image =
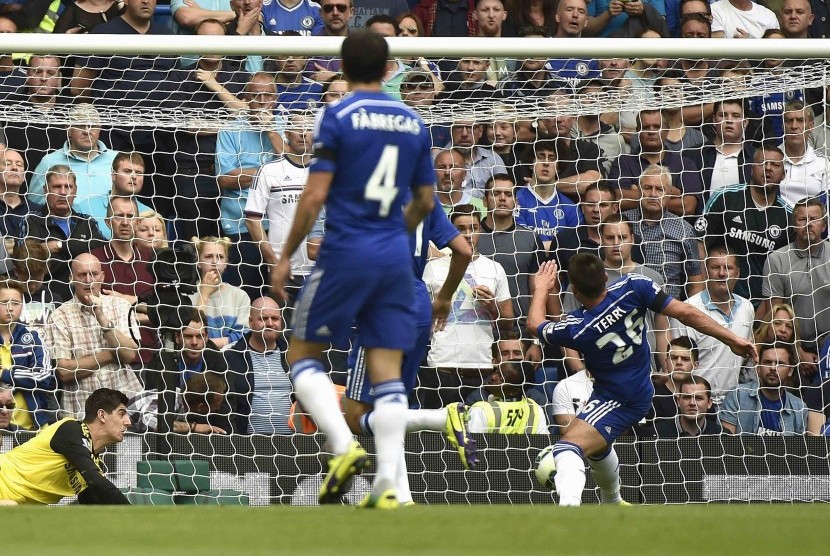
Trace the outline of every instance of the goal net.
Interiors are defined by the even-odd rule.
[[[674,296],[763,347],[761,367],[734,355],[715,339],[657,315],[630,324],[631,334],[650,343],[655,394],[652,411],[618,441],[624,499],[648,503],[830,500],[830,472],[824,422],[830,407],[829,368],[823,341],[830,327],[825,205],[830,170],[826,120],[827,63],[803,41],[714,41],[718,46],[674,40],[585,42],[515,39],[499,41],[391,39],[392,54],[382,88],[420,114],[433,139],[438,199],[448,214],[474,213],[477,257],[457,290],[447,328],[435,333],[422,361],[411,407],[430,411],[414,418],[406,443],[410,488],[417,503],[552,503],[554,496],[533,480],[534,458],[584,407],[594,387],[579,354],[536,344],[526,329],[533,274],[543,260],[557,260],[565,287],[569,259],[581,251],[601,256],[611,282],[631,273],[645,274]],[[293,399],[285,355],[296,297],[326,235],[322,218],[292,264],[291,302],[276,309],[269,300],[270,269],[290,226],[311,154],[314,118],[323,107],[347,94],[332,39],[274,37],[262,43],[227,37],[172,37],[162,44],[135,36],[0,37],[0,49],[31,52],[0,60],[9,64],[0,76],[2,273],[22,286],[22,304],[9,340],[3,327],[0,425],[4,452],[63,416],[83,417],[85,397],[99,386],[120,389],[130,397],[131,433],[106,453],[107,475],[137,503],[315,504],[327,453],[323,438]],[[477,469],[467,472],[436,423],[442,407],[466,402],[480,451]],[[440,289],[448,253],[433,245],[424,279],[431,294]],[[326,351],[331,378],[342,390],[347,386],[348,345]],[[346,500],[353,504],[369,491],[371,473],[358,479]],[[562,292],[564,309],[579,309],[573,294]],[[585,501],[599,500],[590,479]],[[487,287],[495,302],[475,300]],[[103,316],[82,306],[102,303]],[[373,438],[359,435],[368,450]]]

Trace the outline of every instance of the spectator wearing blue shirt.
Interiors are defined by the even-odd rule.
[[[308,59],[300,56],[274,57],[279,109],[294,111],[301,111],[317,108],[321,100],[322,90],[322,85],[304,76]]]
[[[719,412],[719,418],[725,432],[735,434],[782,435],[793,435],[804,434],[807,430],[808,420],[814,412],[810,412],[804,402],[786,389],[790,382],[797,363],[797,357],[792,345],[778,343],[758,345],[759,359],[756,369],[758,382],[740,386],[727,395]]]
[[[544,67],[551,73],[552,78],[563,86],[575,91],[583,81],[600,77],[598,61],[589,59],[569,58],[567,59],[550,59]],[[582,36],[588,22],[587,7],[587,0],[560,0],[555,17],[557,24],[556,38],[578,38]]]
[[[650,6],[659,15],[661,20],[665,20],[666,8],[664,0],[593,0],[587,4],[588,12],[588,24],[585,31],[586,36],[612,37],[617,36],[630,19],[638,18],[647,20],[648,16],[646,5]]]
[[[540,236],[546,250],[549,246],[554,236],[564,228],[573,228],[582,223],[581,214],[576,204],[557,190],[558,173],[557,168],[560,150],[562,150],[561,141],[540,141],[534,144],[533,171],[530,182],[526,188],[519,188],[516,193],[516,199],[518,206],[517,225],[533,230]]]
[[[310,0],[271,0],[262,4],[262,18],[266,31],[270,33],[279,34],[289,31],[295,31],[304,36],[320,34],[324,25],[319,4]]]
[[[22,237],[26,217],[32,210],[28,199],[20,191],[25,182],[25,171],[24,160],[20,152],[10,149],[0,150],[0,236],[6,240],[6,249],[8,253],[12,251],[14,240]]]
[[[245,87],[241,96],[248,105],[247,114],[238,118],[218,133],[216,151],[216,171],[221,192],[220,203],[220,222],[223,235],[231,239],[233,247],[230,251],[227,272],[223,278],[229,284],[238,286],[243,285],[251,297],[260,297],[260,289],[265,282],[261,254],[257,245],[252,242],[244,221],[244,209],[251,184],[260,167],[283,153],[282,119],[274,116],[274,107],[277,99],[276,88],[271,75],[266,73],[255,73]]]
[[[711,6],[708,0],[664,0],[666,22],[671,37],[681,37],[681,24],[683,19],[692,14],[697,14],[705,18],[709,24],[709,35],[711,35],[711,25],[712,17]]]
[[[209,19],[217,21],[223,25],[230,23],[236,18],[236,14],[231,8],[231,0],[186,0],[170,0],[170,9],[172,17],[172,22],[171,26],[174,33],[178,35],[194,35],[196,30],[204,21]],[[181,57],[179,63],[181,67],[190,68],[198,61],[196,56],[188,55]]]
[[[109,149],[99,138],[101,131],[100,114],[91,104],[78,104],[73,107],[69,114],[70,125],[67,130],[67,140],[63,147],[47,154],[34,170],[30,183],[28,194],[29,202],[40,205],[45,204],[44,192],[45,179],[48,169],[57,165],[66,165],[71,168],[77,178],[77,202],[81,203],[97,197],[105,197],[109,194],[112,183],[112,164],[119,151]]]

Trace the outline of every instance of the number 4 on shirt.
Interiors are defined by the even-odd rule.
[[[376,167],[369,179],[366,185],[364,196],[366,200],[379,202],[380,205],[378,213],[379,217],[387,217],[390,211],[392,204],[397,197],[398,189],[396,186],[396,178],[399,150],[398,146],[394,145],[386,145],[383,151]]]

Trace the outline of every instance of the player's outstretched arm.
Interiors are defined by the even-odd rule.
[[[546,317],[546,310],[548,298],[551,293],[558,293],[559,289],[558,278],[558,269],[555,261],[546,261],[540,265],[539,269],[535,275],[533,296],[530,304],[527,325],[529,334],[535,336],[539,326],[548,320]]]
[[[411,200],[406,206],[404,210],[404,219],[410,233],[414,232],[418,225],[432,210],[435,202],[434,197],[435,193],[433,184],[419,186],[413,189],[413,195]]]
[[[449,242],[448,246],[452,252],[447,276],[441,288],[436,294],[432,305],[433,315],[433,331],[443,331],[451,306],[452,300],[472,258],[472,249],[462,236],[458,235]]]
[[[731,331],[720,325],[710,317],[687,303],[672,299],[668,305],[660,312],[667,316],[676,319],[687,326],[695,329],[704,334],[711,336],[728,345],[735,354],[745,357],[750,358],[757,363],[758,357],[755,345],[750,341],[739,337]]]

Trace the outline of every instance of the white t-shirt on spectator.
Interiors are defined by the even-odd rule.
[[[255,177],[249,190],[244,211],[246,215],[253,215],[263,217],[263,226],[268,229],[268,239],[276,256],[280,257],[294,218],[300,196],[304,188],[309,172],[308,167],[300,166],[285,157],[261,166]],[[307,256],[306,242],[304,241],[291,258],[292,274],[304,276],[310,274],[315,264]]]
[[[568,377],[557,384],[554,390],[551,402],[553,415],[576,415],[581,412],[593,392],[593,382],[584,369]]]
[[[752,4],[752,8],[748,11],[739,10],[727,0],[721,0],[711,5],[712,15],[712,32],[723,31],[726,38],[734,38],[738,28],[748,33],[751,38],[761,38],[767,30],[780,28],[778,19],[774,12],[754,2]]]
[[[431,348],[428,357],[428,366],[484,370],[492,368],[493,322],[483,305],[474,299],[473,290],[475,286],[487,286],[494,295],[496,304],[510,299],[509,287],[504,269],[500,264],[485,256],[479,254],[468,266],[464,277],[454,295],[451,309],[444,330],[434,333]],[[431,260],[426,266],[423,279],[432,297],[442,288],[448,274],[451,257],[441,257]]]
[[[785,155],[784,164],[785,176],[780,185],[780,194],[790,207],[794,206],[796,202],[805,197],[815,196],[827,190],[828,182],[830,175],[830,160],[818,155],[813,147],[808,145],[804,156],[797,163]]]

